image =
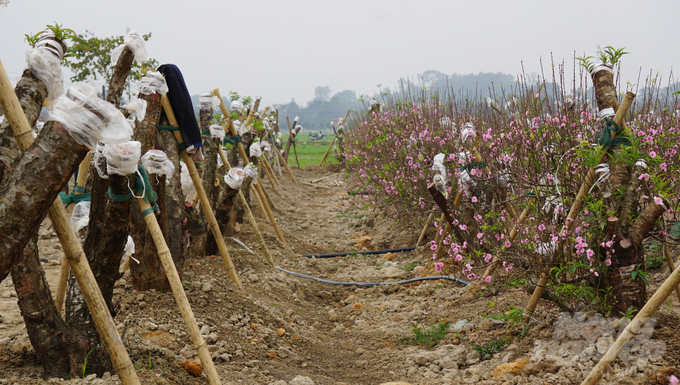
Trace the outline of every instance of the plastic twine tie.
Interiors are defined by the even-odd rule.
[[[157,195],[152,188],[147,173],[141,164],[135,174],[135,188],[130,193],[118,195],[112,193],[111,188],[108,191],[109,198],[117,202],[122,202],[128,200],[133,196],[144,199],[144,201],[151,205],[151,207],[141,212],[143,217],[145,217],[155,211],[160,210],[156,203],[157,199]]]
[[[201,135],[204,136],[210,136],[212,135],[210,131],[203,128],[201,128]]]
[[[606,123],[600,132],[600,138],[597,143],[604,148],[615,146],[630,146],[631,142],[628,136],[624,135],[621,135],[623,130],[621,128],[613,119],[609,118],[605,118]],[[612,139],[612,132],[618,136]]]
[[[91,193],[84,193],[86,187],[79,186],[75,186],[73,190],[68,194],[60,191],[59,196],[63,204],[69,205],[73,203],[77,203],[83,201],[91,201]]]
[[[223,144],[228,144],[235,145],[238,143],[242,142],[242,137],[239,135],[225,135],[225,137],[223,141]]]

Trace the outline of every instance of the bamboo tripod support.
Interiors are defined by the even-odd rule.
[[[296,149],[296,145],[294,141],[293,140],[292,145],[296,161],[298,168],[301,168],[300,165]],[[297,122],[295,119],[294,121],[292,129],[290,123],[288,116],[287,119],[288,127],[290,132],[290,136],[293,137],[294,136],[293,131]]]
[[[60,315],[62,313],[64,304],[69,275],[71,270],[70,265],[67,258],[63,258],[60,273],[56,294],[55,303],[57,311]],[[88,151],[88,153],[79,166],[78,175],[76,183],[77,186],[85,186],[87,179],[92,153]],[[75,195],[79,195],[83,193],[75,191]]]
[[[164,269],[178,306],[190,336],[195,349],[196,349],[211,385],[222,384],[215,368],[210,353],[197,325],[195,317],[185,293],[183,286],[170,252],[154,213],[152,212],[144,217],[148,229],[151,235],[157,250],[159,258]],[[136,198],[141,212],[151,208],[150,204],[146,202],[143,198]]]
[[[511,231],[508,240],[512,243],[518,235],[518,230],[524,221],[532,205],[536,202],[536,198],[532,197],[529,205],[522,212],[517,222]],[[489,276],[491,276],[500,263],[498,255],[504,252],[507,248],[503,245],[499,253],[494,257],[492,262],[486,270],[482,277],[483,279]]]
[[[265,172],[270,180],[272,185],[272,189],[276,192],[276,187],[277,185],[280,189],[280,184],[274,173],[273,169],[272,169],[270,164],[267,159],[265,154],[264,154],[259,158],[262,163]]]
[[[275,148],[274,150],[277,155],[278,160],[279,164],[283,164],[286,171],[293,181],[297,186],[300,186],[296,178],[289,167],[287,163],[279,151]]]
[[[244,209],[245,213],[256,235],[259,244],[265,255],[266,260],[273,266],[275,266],[274,260],[270,253],[268,249],[250,208],[245,198],[239,189],[238,196],[239,200]],[[231,165],[229,163],[225,153],[220,145],[218,149],[219,154],[223,162],[228,169],[231,169]]]
[[[589,190],[595,180],[595,169],[591,167],[588,172],[582,185],[577,195],[574,200],[568,215],[565,221],[565,225],[560,235],[561,239],[567,237],[571,232],[574,226],[576,217],[581,209],[583,203],[583,199]],[[550,279],[544,274],[539,280],[533,293],[526,307],[524,318],[524,322],[528,323],[546,286]],[[623,125],[625,115],[636,95],[631,92],[627,92],[614,117],[614,122],[620,126]],[[599,160],[597,164],[601,163],[609,148],[602,148],[600,154]],[[564,241],[560,241],[557,251],[563,250]],[[612,134],[612,140],[616,135]]]
[[[619,352],[631,339],[637,335],[640,329],[672,293],[677,288],[680,283],[680,266],[672,272],[672,273],[655,293],[647,302],[607,351],[601,359],[593,368],[581,385],[592,385],[598,382],[608,369],[609,365],[617,358]]]
[[[204,189],[193,160],[184,149],[181,152],[182,157],[188,169],[191,178],[202,205],[209,224],[228,273],[231,280],[238,288],[242,288],[242,286],[235,268],[230,256],[220,229]],[[164,110],[171,126],[175,127],[179,126],[171,107],[169,100],[166,95],[162,95],[161,102]],[[182,133],[178,131],[172,131],[178,143],[183,143]]]
[[[60,241],[64,252],[64,260],[68,260],[85,301],[116,371],[123,384],[128,385],[135,385],[140,384],[132,363],[118,333],[116,326],[100,291],[85,254],[67,217],[66,212],[60,198],[57,198],[49,209],[48,214]],[[1,61],[0,62],[0,103],[9,122],[17,142],[24,152],[34,141],[31,129]]]
[[[336,134],[331,141],[319,165],[319,166],[323,166],[323,165],[327,158],[333,145],[337,138],[337,134]],[[344,126],[344,124],[350,112],[350,110],[349,109],[342,121],[341,126]]]
[[[274,228],[279,240],[285,244],[286,242],[267,201],[267,198],[260,183],[254,184],[254,188],[259,196],[259,203],[264,209],[268,217],[270,222]],[[228,111],[219,92],[219,89],[214,89],[213,92],[220,100],[220,108],[227,120],[225,129],[228,129],[232,135],[238,135],[229,116]],[[249,163],[248,157],[243,147],[242,143],[238,142],[237,147],[240,154],[244,161],[244,165],[248,165]]]
[[[430,224],[433,220],[436,214],[436,210],[437,209],[433,208],[428,217],[422,230],[418,240],[415,245],[416,247],[420,246],[422,242],[424,239],[426,232],[429,230]]]

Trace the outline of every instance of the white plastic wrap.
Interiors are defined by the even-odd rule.
[[[476,187],[476,183],[466,169],[462,169],[460,173],[460,178],[461,182],[468,186],[472,187]]]
[[[258,157],[258,158],[262,156],[262,150],[260,142],[254,142],[250,145],[249,150],[251,158],[252,157]]]
[[[217,168],[220,168],[224,166],[224,164],[220,155],[221,154],[217,154],[216,157]]]
[[[7,7],[8,3],[9,5],[10,0],[0,0],[0,7]]]
[[[63,74],[60,62],[63,52],[59,59],[53,52],[57,49],[50,46],[39,46],[36,43],[36,48],[26,52],[26,62],[28,67],[36,77],[45,83],[48,93],[45,103],[48,109],[52,110],[54,103],[64,93],[63,80]],[[54,42],[54,40],[40,40],[47,42]],[[59,44],[55,42],[55,45],[61,48]]]
[[[542,242],[538,244],[536,251],[539,254],[545,257],[550,257],[557,251],[558,247],[557,243],[552,241],[550,242]]]
[[[40,133],[43,128],[45,123],[41,121],[36,121],[34,127],[37,133]],[[4,117],[0,117],[0,125],[2,122],[2,118]]]
[[[97,97],[96,90],[91,85],[82,83],[75,83],[66,93],[59,98],[49,119],[62,123],[76,142],[91,149],[95,148],[97,142],[110,143],[118,143],[130,140],[133,135],[132,127],[120,111],[111,104]]]
[[[130,141],[114,144],[106,144],[102,152],[107,162],[107,175],[116,174],[126,176],[136,173],[138,164],[141,156],[141,143],[137,141]]]
[[[133,96],[130,100],[128,104],[127,104],[122,107],[129,112],[131,117],[134,117],[138,121],[143,121],[145,117],[146,113],[147,105],[147,101]]]
[[[240,189],[244,178],[245,174],[242,168],[236,167],[232,167],[227,173],[224,178],[225,183],[231,188],[235,190]]]
[[[599,111],[598,116],[599,120],[603,120],[606,118],[612,118],[615,116],[615,112],[613,108],[611,107],[607,107],[609,108],[605,108]]]
[[[124,44],[115,48],[111,52],[111,62],[115,66],[125,46],[129,47],[133,53],[137,64],[141,64],[148,60],[148,55],[145,46],[145,42],[142,35],[137,31],[136,30],[129,33],[127,37],[124,40]]]
[[[453,129],[454,125],[453,121],[448,117],[442,117],[441,119],[440,117],[439,123],[442,128],[449,129]]]
[[[168,90],[167,84],[165,79],[163,75],[158,72],[148,72],[141,80],[139,86],[139,92],[142,94],[150,95],[155,93],[159,93],[163,95],[167,94]]]
[[[224,141],[225,135],[225,131],[224,129],[221,125],[217,124],[215,125],[211,125],[209,128],[211,134],[211,138],[215,138],[220,140],[220,144]]]
[[[446,197],[447,195],[446,182],[447,181],[440,176],[442,175],[436,174],[433,178],[433,182],[437,190]]]
[[[207,110],[212,111],[220,105],[220,101],[218,97],[213,95],[209,93],[204,93],[199,96],[199,106],[200,110]]]
[[[297,125],[295,131],[295,135],[298,135],[303,129],[304,128],[300,125]]]
[[[103,153],[105,146],[103,143],[98,142],[94,150],[93,157],[95,168],[99,176],[104,179],[108,179],[107,168],[107,163],[106,158]]]
[[[141,157],[141,161],[143,166],[147,173],[147,174],[164,175],[169,179],[174,173],[174,166],[167,156],[163,151],[153,149],[150,150]]]
[[[443,163],[445,159],[445,154],[441,153],[438,154],[434,156],[432,170],[437,171],[440,173],[442,180],[443,178],[443,180],[445,184],[448,178],[448,171],[446,167]]]
[[[251,163],[250,163],[244,167],[243,170],[245,177],[250,177],[252,178],[252,182],[253,184],[257,184],[257,180],[258,172],[259,172],[258,167]]]
[[[81,230],[88,225],[89,219],[90,207],[91,201],[81,201],[75,204],[70,220],[70,222],[76,234]]]
[[[130,258],[136,262],[139,265],[140,261],[131,256],[135,253],[135,246],[133,238],[130,236],[128,236],[123,255],[121,259],[121,268],[120,273],[124,273],[124,271],[122,271],[123,266],[126,266],[126,261]]]
[[[58,41],[55,37],[54,33],[50,30],[46,30],[41,33],[39,38],[37,42],[35,43],[34,48],[42,48],[47,50],[53,53],[57,57],[59,61],[63,60],[65,52],[66,46],[66,42],[62,40]]]
[[[266,152],[271,154],[272,148],[271,144],[267,141],[261,141],[260,144],[260,148],[264,150]]]
[[[243,111],[244,107],[243,103],[237,100],[235,100],[231,102],[230,107],[230,112],[236,112],[240,113]]]
[[[181,166],[181,186],[182,192],[185,197],[189,195],[193,191],[195,191],[195,186],[194,188],[193,182],[189,174],[188,168],[184,162],[180,162]]]
[[[233,123],[238,135],[242,135],[241,136],[249,132],[250,130],[249,128],[250,126],[247,127],[242,124],[242,122],[235,120]]]
[[[468,122],[469,123],[465,123],[461,129],[461,139],[464,143],[468,138],[472,138],[473,142],[476,136],[476,132],[473,124]]]
[[[647,165],[646,161],[642,159],[638,159],[635,164],[635,166],[637,166],[641,167],[645,169],[647,169]]]

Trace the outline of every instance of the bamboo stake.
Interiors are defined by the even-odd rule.
[[[187,166],[188,170],[196,191],[199,196],[203,210],[206,216],[228,273],[231,280],[238,288],[242,288],[239,278],[234,265],[231,259],[219,226],[213,212],[194,163],[193,160],[184,149],[181,152],[182,158]],[[171,126],[178,127],[178,124],[167,96],[162,95],[161,102]],[[172,131],[178,143],[182,143],[183,139],[180,131]]]
[[[436,244],[439,244],[444,235],[443,234],[447,231],[441,232],[438,230],[435,237],[435,240],[434,240]],[[445,223],[448,223],[446,219],[445,213],[442,212],[442,214],[439,220],[439,226],[441,226]]]
[[[284,165],[284,167],[291,178],[296,185],[299,186],[299,184],[297,180],[289,167],[287,163],[281,154],[278,150],[279,149],[275,149],[279,163]]]
[[[415,246],[417,247],[420,246],[425,237],[426,232],[429,230],[430,224],[433,220],[434,219],[436,210],[433,208],[428,217],[422,230],[418,240]]]
[[[298,168],[301,168],[296,150],[296,145],[294,140],[292,143],[292,145],[296,161]],[[296,137],[297,136],[293,134],[292,130],[294,129],[297,122],[298,121],[294,121],[293,126],[293,128],[291,128],[289,119],[287,116],[288,127],[290,132],[290,136],[292,137]]]
[[[511,231],[510,235],[508,240],[512,243],[515,239],[518,234],[519,227],[523,222],[528,214],[530,207],[536,202],[536,198],[532,197],[529,205],[524,209],[519,218],[517,222]],[[485,272],[482,278],[484,279],[489,276],[491,276],[500,263],[499,254],[503,253],[507,248],[503,244],[499,253],[494,256],[492,263],[488,267]]]
[[[321,188],[330,189],[330,187],[322,185],[307,183],[309,182],[303,182],[303,184],[308,185],[314,187]]]
[[[607,351],[598,363],[593,368],[581,385],[592,385],[598,382],[607,370],[609,365],[616,359],[621,349],[638,333],[640,329],[672,293],[677,288],[680,283],[680,266],[672,272],[672,273],[638,313]]]
[[[566,238],[574,227],[575,223],[575,219],[579,212],[582,206],[582,202],[584,197],[587,193],[595,180],[595,169],[591,167],[588,172],[584,181],[572,205],[565,222],[566,224],[560,234],[560,238]],[[539,280],[533,294],[526,307],[524,322],[528,323],[549,280],[547,276],[543,275]],[[614,122],[620,126],[623,124],[625,115],[635,97],[632,92],[627,92],[621,104],[618,109],[614,118]],[[601,149],[599,160],[597,164],[601,163],[607,152],[608,148]],[[563,250],[564,241],[560,241],[557,251]],[[616,135],[612,134],[612,140]]]
[[[337,134],[335,134],[324,155],[319,165],[319,166],[323,166],[324,163],[329,154],[330,151],[337,137]],[[344,124],[350,112],[350,110],[349,109],[342,121],[341,126],[344,126]]]
[[[178,306],[194,346],[197,351],[208,378],[211,385],[222,384],[215,368],[210,353],[197,325],[195,317],[185,293],[183,286],[170,252],[155,215],[151,213],[144,217],[148,229],[155,244],[158,254],[160,260],[164,269]],[[143,212],[152,207],[142,198],[137,198],[139,209]]]
[[[126,385],[136,385],[140,383],[130,359],[119,335],[117,329],[91,270],[85,254],[67,217],[66,212],[60,198],[57,198],[49,209],[48,214],[61,243],[65,255],[64,259],[69,261],[82,294],[114,367],[122,383]],[[0,62],[0,104],[9,122],[18,144],[24,152],[34,141],[31,129],[1,61]]]
[[[60,274],[56,293],[55,304],[58,313],[61,314],[63,309],[70,270],[70,266],[68,260],[64,257],[62,260],[62,264],[60,270]],[[91,160],[92,152],[88,152],[88,153],[80,164],[79,166],[78,175],[76,182],[76,186],[85,186],[87,182],[87,178]],[[75,191],[75,195],[80,195],[82,192]]]
[[[337,175],[338,174],[331,174],[326,176],[325,176],[321,178],[312,181],[309,183],[316,183],[326,179]]]
[[[262,188],[260,183],[256,183],[254,188],[259,195],[260,199],[259,203],[266,213],[270,222],[274,228],[278,238],[285,244],[286,242],[267,201],[264,190]],[[236,131],[229,116],[228,111],[225,105],[218,89],[214,89],[213,92],[220,100],[220,107],[227,120],[227,127],[230,131],[232,135],[237,135]],[[237,148],[244,161],[244,165],[249,164],[249,160],[242,143],[238,142],[237,144]],[[259,99],[255,102],[259,104]]]
[[[264,253],[267,260],[272,266],[275,266],[274,260],[269,251],[265,243],[262,235],[250,208],[242,192],[239,189],[238,196],[239,200],[244,209],[247,217],[256,235],[259,244]],[[229,163],[225,153],[220,145],[218,149],[219,154],[228,170],[231,169],[231,165]],[[257,194],[254,195],[257,197]]]
[[[664,253],[668,264],[671,271],[675,270],[674,262],[669,249],[668,243],[664,243]],[[679,286],[677,287],[676,288],[676,292],[678,296],[679,301],[680,299],[680,286]]]
[[[263,166],[269,178],[272,183],[272,188],[276,191],[274,187],[275,185],[279,187],[280,187],[280,183],[276,177],[272,168],[267,159],[265,154],[263,154],[260,158],[263,164]]]

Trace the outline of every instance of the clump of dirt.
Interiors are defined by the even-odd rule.
[[[296,186],[283,174],[278,192],[268,189],[276,207],[274,214],[287,242],[281,243],[260,208],[253,209],[277,267],[268,265],[248,223],[241,224],[235,237],[253,249],[254,256],[227,238],[228,246],[244,287],[241,291],[231,284],[220,256],[189,256],[182,283],[223,384],[379,384],[394,381],[434,384],[468,383],[507,384],[579,383],[597,361],[599,352],[610,344],[613,336],[602,334],[596,339],[577,339],[582,349],[576,354],[567,349],[568,338],[555,336],[562,332],[564,315],[550,302],[542,300],[529,326],[507,318],[511,307],[523,308],[530,295],[523,290],[502,285],[465,285],[448,280],[414,282],[400,285],[348,286],[336,282],[392,282],[435,274],[429,248],[379,255],[362,255],[355,252],[413,246],[422,230],[416,223],[398,226],[377,209],[365,208],[363,198],[348,195],[342,170],[328,166],[293,170],[301,186]],[[115,321],[143,383],[164,384],[207,384],[206,374],[196,377],[185,370],[188,361],[200,363],[171,293],[136,292],[124,278],[116,283],[115,296],[119,308]],[[55,379],[45,381],[23,326],[10,278],[0,284],[0,358],[0,384],[30,384],[63,383]],[[652,339],[666,342],[665,354],[616,363],[615,372],[606,375],[601,384],[656,382],[680,364],[679,341],[676,337],[677,305],[672,304],[668,314],[661,315]],[[40,256],[55,260],[62,251],[46,220],[41,229]],[[121,383],[113,373],[104,377],[64,380],[66,384],[114,384]],[[43,264],[51,287],[56,288],[59,265]],[[302,254],[342,253],[355,253],[339,258],[306,258]],[[326,281],[313,280],[292,273],[299,273]],[[666,277],[654,276],[654,286]],[[587,322],[574,315],[573,322]],[[436,334],[442,324],[445,328],[442,334]]]

